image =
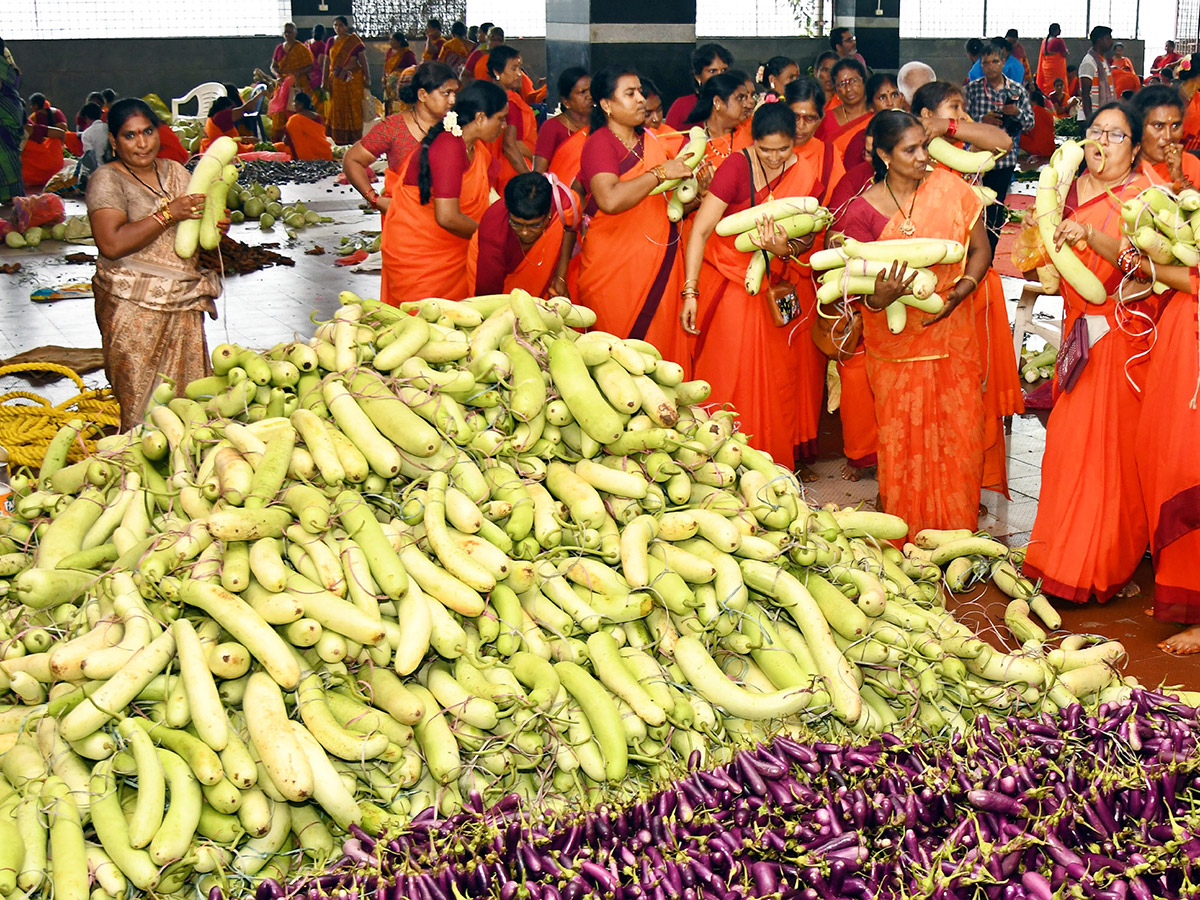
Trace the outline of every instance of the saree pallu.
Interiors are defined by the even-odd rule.
[[[1082,316],[1101,318],[1110,330],[1092,343],[1087,363],[1070,393],[1056,390],[1055,405],[1048,421],[1039,504],[1023,570],[1029,577],[1042,579],[1045,592],[1076,602],[1085,602],[1093,595],[1102,603],[1116,594],[1133,574],[1149,542],[1149,530],[1136,459],[1136,443],[1142,400],[1132,383],[1145,384],[1144,360],[1150,341],[1134,333],[1148,328],[1111,299],[1122,275],[1091,249],[1079,253],[1081,261],[1103,281],[1110,298],[1100,305],[1087,303],[1064,279],[1062,287],[1066,303],[1065,336]],[[1145,176],[1138,176],[1113,192],[1099,195],[1076,209],[1070,218],[1119,238],[1121,203],[1148,186]]]
[[[435,297],[460,301],[471,295],[467,271],[468,239],[461,238],[443,229],[436,221],[432,199],[422,206],[418,186],[403,183],[409,165],[419,164],[420,153],[409,154],[399,173],[385,172],[385,191],[392,199],[382,223],[381,253],[383,258],[381,300],[394,306],[407,301]],[[487,174],[491,158],[484,144],[476,142],[470,166],[463,175],[459,204],[462,213],[478,222],[487,208],[490,189]]]
[[[578,258],[578,301],[597,314],[596,328],[623,337],[639,338],[653,343],[666,359],[680,363],[690,378],[690,360],[685,334],[679,320],[683,257],[677,224],[668,221],[666,194],[648,196],[632,208],[616,215],[599,212],[592,218]],[[637,178],[667,160],[667,151],[654,135],[645,133],[643,156],[620,179],[626,181]]]
[[[1191,292],[1176,292],[1167,303],[1158,325],[1157,338],[1146,374],[1144,395],[1137,433],[1137,463],[1145,504],[1155,571],[1154,616],[1159,620],[1191,624],[1200,623],[1200,580],[1195,569],[1200,554],[1200,411],[1195,400],[1200,376],[1200,334],[1198,330],[1197,273],[1193,269]]]
[[[795,352],[789,343],[792,327],[777,327],[772,320],[765,289],[754,297],[745,291],[746,269],[753,255],[735,249],[736,236],[723,237],[713,233],[706,242],[698,289],[703,302],[698,318],[700,334],[695,343],[694,377],[707,380],[713,388],[708,402],[732,404],[740,420],[740,430],[751,436],[754,446],[769,453],[776,462],[791,470],[799,432],[800,373],[795,365]],[[810,194],[814,179],[808,167],[798,162],[785,173],[770,195],[777,199]],[[727,215],[749,208],[749,196],[744,203],[730,204]],[[746,159],[739,153],[724,165],[742,165]],[[781,266],[775,262],[771,276],[779,277]],[[756,192],[755,203],[765,199]]]
[[[290,117],[285,128],[298,160],[332,160],[332,148],[325,135],[323,124],[298,113]]]
[[[572,185],[579,175],[583,147],[590,132],[590,128],[584,127],[573,134],[565,141],[557,147],[552,158],[549,162],[548,172],[555,175],[561,182],[568,186]]]
[[[362,136],[364,79],[360,65],[351,74],[348,80],[334,73],[338,69],[345,69],[351,62],[356,50],[365,49],[362,41],[357,35],[351,34],[336,39],[330,50],[331,68],[329,83],[326,87],[330,96],[330,110],[328,120],[335,144],[344,145],[356,143]]]
[[[863,311],[867,372],[874,395],[878,430],[878,478],[884,510],[905,519],[912,535],[925,528],[973,530],[977,527],[983,467],[984,412],[978,347],[973,314],[968,304],[929,328],[922,324],[925,315],[910,309],[905,328],[897,335],[888,330],[884,312]],[[921,199],[911,219],[918,236],[967,242],[983,207],[974,193],[959,177],[937,170],[930,173],[921,189]],[[933,266],[939,294],[948,291],[962,274],[964,263]],[[894,215],[874,240],[902,239],[903,215]]]

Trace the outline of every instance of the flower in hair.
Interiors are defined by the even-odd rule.
[[[459,123],[457,115],[455,111],[451,110],[445,116],[442,121],[443,129],[448,132],[457,137],[462,137],[462,128]]]
[[[1191,67],[1191,58],[1190,56],[1179,63],[1178,67],[1178,71],[1182,72],[1186,72],[1190,71]]]

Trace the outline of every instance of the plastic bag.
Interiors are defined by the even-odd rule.
[[[61,198],[53,194],[44,193],[30,196],[13,198],[17,227],[22,233],[35,226],[52,225],[62,221],[65,217],[65,208]]]
[[[1050,260],[1041,239],[1036,222],[1035,208],[1031,206],[1026,211],[1022,219],[1021,227],[1014,241],[1011,251],[1011,261],[1018,271],[1024,273],[1032,271],[1047,264]]]
[[[268,113],[275,115],[282,113],[290,107],[294,106],[293,94],[294,76],[287,76],[278,85],[268,104]]]

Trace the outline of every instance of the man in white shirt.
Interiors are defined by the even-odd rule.
[[[79,114],[80,121],[88,123],[80,133],[80,140],[83,150],[77,174],[81,178],[91,174],[103,163],[105,151],[109,143],[109,131],[107,125],[103,120],[103,110],[97,103],[89,102],[82,107]]]
[[[1111,69],[1107,57],[1113,47],[1112,29],[1106,26],[1095,26],[1089,35],[1092,46],[1079,65],[1078,74],[1080,89],[1081,105],[1078,116],[1081,121],[1086,121],[1091,116],[1093,111],[1116,98]]]

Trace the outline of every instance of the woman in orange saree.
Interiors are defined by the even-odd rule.
[[[401,99],[400,95],[401,91],[400,76],[405,69],[417,65],[417,59],[403,32],[398,31],[393,33],[389,41],[389,48],[385,56],[383,79],[383,89],[385,116],[391,116]]]
[[[470,295],[466,268],[468,244],[488,206],[489,187],[487,175],[490,158],[485,145],[503,130],[508,108],[504,91],[493,83],[476,81],[458,95],[454,110],[461,136],[448,132],[443,121],[431,127],[418,152],[408,155],[397,174],[389,169],[385,176],[385,195],[382,199],[371,190],[366,197],[384,212],[382,249],[383,265],[381,300],[394,306],[406,301],[437,297],[458,301]]]
[[[1056,242],[1076,244],[1081,261],[1102,281],[1108,296],[1102,304],[1089,303],[1063,278],[1062,289],[1066,305],[1064,346],[1055,380],[1055,404],[1048,422],[1038,509],[1024,566],[1027,576],[1041,580],[1044,592],[1079,603],[1093,596],[1103,603],[1127,585],[1148,546],[1149,532],[1136,460],[1136,437],[1141,407],[1145,355],[1149,352],[1149,317],[1115,298],[1123,273],[1096,248],[1111,248],[1120,237],[1122,203],[1149,185],[1137,162],[1143,129],[1139,114],[1122,103],[1108,103],[1095,112],[1084,134],[1092,141],[1084,153],[1087,170],[1073,183],[1066,201],[1066,215],[1056,234]],[[1065,350],[1069,342],[1087,348],[1087,359]]]
[[[835,154],[844,159],[849,144],[866,126],[871,119],[865,85],[867,80],[866,68],[853,57],[837,60],[831,71],[831,77],[837,96],[841,102],[837,107],[826,110],[823,120],[816,133],[816,137],[833,144]]]
[[[716,236],[713,231],[721,217],[770,200],[812,195],[815,173],[797,160],[794,150],[795,116],[784,103],[763,104],[752,116],[752,147],[738,152],[720,165],[697,212],[687,244],[681,321],[685,330],[696,335],[695,376],[712,384],[712,402],[733,404],[741,422],[741,430],[751,435],[755,446],[771,454],[779,464],[792,469],[798,429],[800,374],[794,366],[795,352],[789,343],[792,328],[774,325],[765,291],[751,296],[745,289],[746,270],[753,254],[736,250],[734,236]],[[759,222],[762,248],[785,260],[811,249],[813,236],[789,240],[771,218]],[[698,299],[704,298],[702,313],[698,313]]]
[[[330,94],[330,111],[329,122],[334,143],[342,145],[353,144],[363,136],[363,112],[362,103],[365,86],[369,81],[369,72],[364,45],[361,39],[350,31],[347,18],[339,15],[334,21],[335,38],[330,46],[327,77],[323,80]]]
[[[698,126],[703,128],[707,137],[706,158],[715,168],[733,154],[748,147],[752,144],[748,123],[754,108],[755,97],[752,83],[743,71],[730,69],[707,80],[702,86],[692,112],[686,120],[684,130]]]
[[[1067,65],[1068,47],[1061,37],[1061,28],[1057,22],[1049,25],[1048,36],[1042,40],[1037,69],[1036,84],[1045,95],[1053,92],[1055,80],[1060,79],[1066,84],[1068,80]]]
[[[508,182],[517,174],[532,171],[532,162],[538,134],[537,120],[534,111],[521,94],[521,56],[515,49],[506,45],[493,48],[488,57],[487,65],[490,79],[506,90],[509,102],[508,123],[504,132],[488,149],[493,159],[491,177],[494,188],[501,194]]]
[[[818,234],[811,250],[802,252],[790,269],[788,279],[796,285],[800,311],[790,331],[789,339],[794,350],[797,379],[797,416],[796,457],[804,463],[815,460],[827,369],[829,361],[811,339],[812,326],[818,313],[811,271],[806,262],[812,252],[824,247],[824,234]],[[784,101],[795,116],[795,153],[799,164],[809,170],[813,176],[812,195],[825,204],[832,188],[844,175],[843,164],[831,145],[815,137],[824,111],[825,96],[820,81],[802,75],[785,86]],[[868,391],[857,401],[851,387],[851,397],[847,405],[863,412],[867,421],[861,430],[866,434],[862,439],[854,439],[854,423],[848,428],[843,420],[843,434],[851,434],[850,443],[867,444],[873,461],[876,432],[872,399]],[[815,479],[816,475],[803,464],[798,473],[806,480]],[[866,389],[865,372],[860,383]],[[843,399],[848,386],[843,381]]]
[[[332,148],[325,134],[323,119],[313,109],[311,98],[304,92],[295,97],[297,112],[289,118],[285,128],[286,142],[290,149],[294,158],[298,160],[332,160]]]
[[[310,77],[314,66],[314,56],[306,44],[297,40],[297,27],[290,22],[285,24],[283,32],[284,40],[274,51],[271,67],[272,74],[278,79],[277,92],[287,92],[286,96],[275,98],[275,105],[282,105],[282,111],[273,115],[271,130],[271,141],[282,141],[287,120],[296,110],[294,98],[300,91],[311,95],[313,89]]]
[[[467,260],[468,284],[473,295],[508,293],[519,288],[535,297],[568,296],[566,277],[575,235],[567,230],[578,221],[577,200],[568,187],[555,183],[540,173],[525,173],[513,178],[506,187],[503,199],[488,208],[470,242]]]
[[[878,476],[883,509],[906,520],[911,534],[925,528],[976,529],[982,476],[984,417],[980,367],[973,316],[967,301],[992,260],[978,197],[958,176],[941,170],[928,171],[925,128],[908,113],[891,110],[877,114],[874,129],[875,184],[851,202],[840,224],[844,235],[864,242],[917,237],[950,239],[967,245],[964,262],[932,266],[945,307],[933,317],[909,309],[905,326],[896,334],[888,326],[883,308],[906,292],[912,277],[901,263],[877,277],[875,294],[862,298],[868,376],[874,393],[879,427]]]
[[[29,137],[21,154],[22,179],[27,190],[38,191],[63,169],[64,161],[64,141],[68,124],[65,115],[58,109],[50,105],[43,94],[35,93],[30,96],[31,113],[28,118]]]
[[[669,156],[660,139],[644,131],[645,102],[637,75],[617,66],[606,66],[594,74],[591,87],[594,105],[590,133],[584,148],[579,179],[589,194],[590,228],[583,242],[577,282],[578,300],[597,314],[596,328],[619,336],[644,339],[656,345],[665,358],[689,368],[686,341],[679,319],[683,251],[677,226],[668,220],[666,195],[650,193],[667,179],[689,177],[692,173],[685,161]]]
[[[1024,397],[1017,363],[1010,338],[1011,333],[1002,281],[994,268],[990,268],[972,297],[983,377],[983,391],[985,410],[985,445],[984,488],[1007,496],[1007,456],[1003,418],[1024,412]],[[950,82],[937,81],[921,86],[913,96],[912,113],[919,117],[929,137],[941,137],[956,143],[969,143],[973,149],[1007,152],[1013,140],[1001,129],[992,125],[974,122],[967,113],[961,87]]]
[[[559,76],[558,85],[561,112],[547,120],[539,130],[533,158],[533,170],[537,172],[551,172],[568,187],[577,178],[583,145],[590,131],[588,127],[592,103],[590,89],[591,75],[582,67],[569,67]]]
[[[1196,576],[1196,561],[1200,556],[1200,412],[1197,407],[1200,366],[1197,349],[1200,342],[1198,326],[1200,274],[1182,267],[1152,266],[1141,260],[1142,277],[1153,277],[1176,290],[1169,296],[1156,328],[1157,337],[1145,377],[1145,388],[1137,434],[1137,463],[1148,522],[1155,581],[1153,615],[1158,620],[1184,624],[1184,628],[1158,645],[1164,650],[1180,655],[1200,654],[1200,581]]]
[[[1200,160],[1194,154],[1183,151],[1181,140],[1183,129],[1184,101],[1178,90],[1169,85],[1151,84],[1140,90],[1130,102],[1143,116],[1143,137],[1140,157],[1143,172],[1154,185],[1165,185],[1175,190],[1200,185]]]

